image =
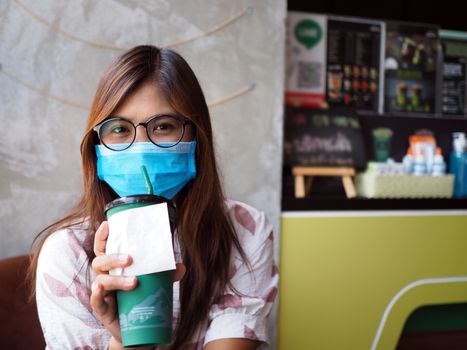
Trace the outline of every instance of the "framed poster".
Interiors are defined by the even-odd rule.
[[[326,48],[326,25],[327,17],[323,15],[289,11],[287,16],[286,27],[286,53],[285,86],[285,104],[289,106],[296,106],[316,108],[327,108],[325,97]]]
[[[435,111],[439,40],[438,35],[438,27],[433,25],[426,25],[395,22],[386,22],[386,29],[385,58],[384,65],[385,77],[384,104],[386,112],[434,113]]]
[[[463,32],[444,30],[440,30],[439,34],[443,53],[442,71],[441,102],[441,113],[447,115],[467,115],[466,98],[466,88],[465,88],[467,76],[466,70],[467,52],[467,32]]]
[[[385,24],[381,21],[375,21],[363,19],[346,17],[330,17],[328,19],[327,34],[327,78],[326,91],[327,101],[330,107],[350,107],[361,110],[370,110],[376,112],[382,112],[382,85],[384,77],[381,73],[383,54],[384,32]]]

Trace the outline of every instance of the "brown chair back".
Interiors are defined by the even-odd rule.
[[[36,305],[35,301],[28,302],[28,290],[25,278],[27,269],[29,264],[29,256],[19,256],[0,260],[0,332],[2,335],[1,349],[28,349],[32,350],[45,348],[45,343],[38,317]]]

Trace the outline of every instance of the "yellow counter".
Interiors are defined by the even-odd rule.
[[[407,317],[421,305],[467,302],[467,211],[384,211],[349,212],[283,212],[281,226],[279,329],[278,350],[394,350]]]

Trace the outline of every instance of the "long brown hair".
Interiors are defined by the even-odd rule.
[[[125,98],[145,82],[152,82],[158,86],[176,112],[190,119],[195,126],[197,146],[196,153],[197,176],[179,194],[176,200],[177,210],[176,227],[187,271],[180,284],[181,315],[178,323],[172,348],[176,349],[190,340],[197,330],[207,319],[210,307],[229,284],[230,258],[234,247],[245,258],[232,224],[225,210],[225,201],[217,169],[213,145],[213,138],[209,112],[202,90],[193,72],[185,60],[177,53],[169,49],[162,49],[152,46],[145,45],[135,47],[122,55],[110,65],[101,78],[95,95],[81,148],[84,188],[84,192],[79,202],[71,214],[42,231],[36,238],[37,244],[33,254],[30,270],[30,281],[34,284],[38,256],[46,238],[57,229],[69,226],[86,218],[90,225],[88,235],[84,243],[84,248],[90,261],[94,258],[93,245],[95,231],[105,218],[103,206],[117,196],[109,186],[97,178],[95,146],[99,141],[93,127],[106,118],[122,103]]]

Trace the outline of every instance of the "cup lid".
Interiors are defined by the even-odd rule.
[[[118,198],[106,204],[104,211],[105,212],[117,206],[129,204],[137,204],[142,203],[155,204],[162,203],[166,202],[170,207],[175,207],[172,201],[164,197],[156,195],[148,194],[143,194],[141,195],[132,195]]]

